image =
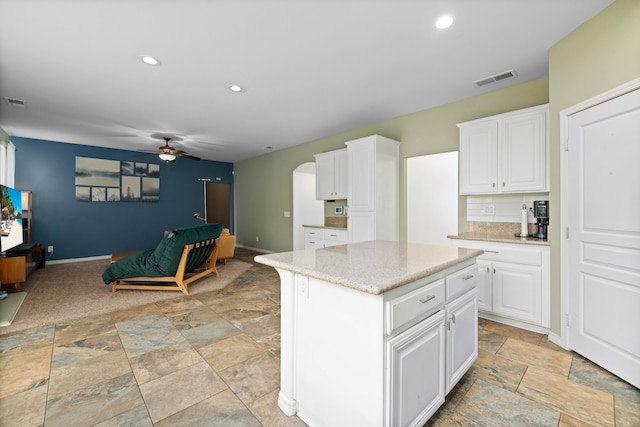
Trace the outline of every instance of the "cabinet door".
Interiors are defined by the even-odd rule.
[[[492,267],[491,263],[477,259],[478,278],[477,287],[477,299],[478,309],[483,311],[492,312]]]
[[[498,177],[498,128],[497,121],[492,121],[485,123],[481,123],[460,127],[460,194],[481,194],[494,193],[498,191],[497,181]]]
[[[387,367],[388,377],[387,420],[386,425],[395,426],[423,425],[434,412],[444,403],[445,391],[445,347],[444,312],[440,311],[387,342]]]
[[[352,142],[348,145],[348,196],[350,212],[359,211],[375,211],[375,144],[367,139],[362,141]]]
[[[546,149],[546,111],[539,111],[519,115],[501,120],[499,132],[500,170],[500,192],[548,191],[546,179],[547,174],[546,167],[547,154]]]
[[[376,214],[373,212],[356,212],[352,211],[350,206],[348,220],[348,227],[349,243],[353,243],[363,241],[376,240]]]
[[[541,267],[521,265],[508,263],[493,262],[493,312],[513,318],[529,322],[541,323],[541,283],[542,271]]]
[[[333,198],[332,194],[333,190],[333,164],[332,155],[329,153],[324,153],[315,155],[316,173],[316,200],[329,200]]]
[[[334,175],[334,199],[348,199],[348,170],[347,149],[342,149],[334,152]]]
[[[476,290],[474,289],[453,301],[451,304],[446,306],[447,349],[446,353],[447,357],[446,364],[446,394],[450,391],[474,362],[477,358],[478,352],[478,337],[477,339],[478,324]]]

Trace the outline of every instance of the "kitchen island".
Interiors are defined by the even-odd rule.
[[[482,254],[481,250],[386,241],[370,241],[330,247],[258,256],[256,262],[274,267],[281,277],[281,387],[277,405],[288,415],[296,414],[310,426],[393,426],[422,425],[442,404],[446,395],[477,358],[477,304],[475,286],[477,280],[476,257]]]

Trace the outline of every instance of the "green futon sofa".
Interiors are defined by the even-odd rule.
[[[112,263],[104,272],[102,276],[104,283],[112,285],[112,292],[122,289],[163,290],[178,290],[188,295],[188,284],[210,273],[220,276],[215,266],[217,258],[217,250],[216,239],[220,236],[223,226],[220,222],[215,224],[202,224],[195,226],[174,229],[166,234],[155,249],[146,250],[132,254]],[[166,282],[170,284],[157,285],[158,282]]]

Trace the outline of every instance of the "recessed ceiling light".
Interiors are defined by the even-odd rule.
[[[244,88],[236,84],[230,84],[229,86],[228,84],[228,89],[233,92],[237,93],[244,92]]]
[[[153,57],[146,55],[144,55],[140,57],[141,61],[149,65],[160,65],[160,61],[157,59]]]
[[[455,21],[455,19],[453,15],[442,15],[437,19],[436,24],[436,28],[441,29],[445,29],[451,27]]]

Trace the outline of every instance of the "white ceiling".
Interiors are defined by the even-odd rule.
[[[174,146],[203,159],[233,162],[265,154],[269,149],[278,150],[548,75],[548,49],[613,1],[609,0],[163,0],[0,0],[0,125],[9,135],[138,151],[155,150],[160,144],[156,134],[171,134],[182,140]],[[472,81],[515,68],[517,77],[480,87]],[[456,15],[455,26],[443,31],[434,28],[436,17],[446,12]],[[162,65],[153,67],[139,61],[144,53],[159,58]],[[227,89],[234,82],[247,89],[238,95]],[[25,101],[25,108],[11,106],[5,97]]]

